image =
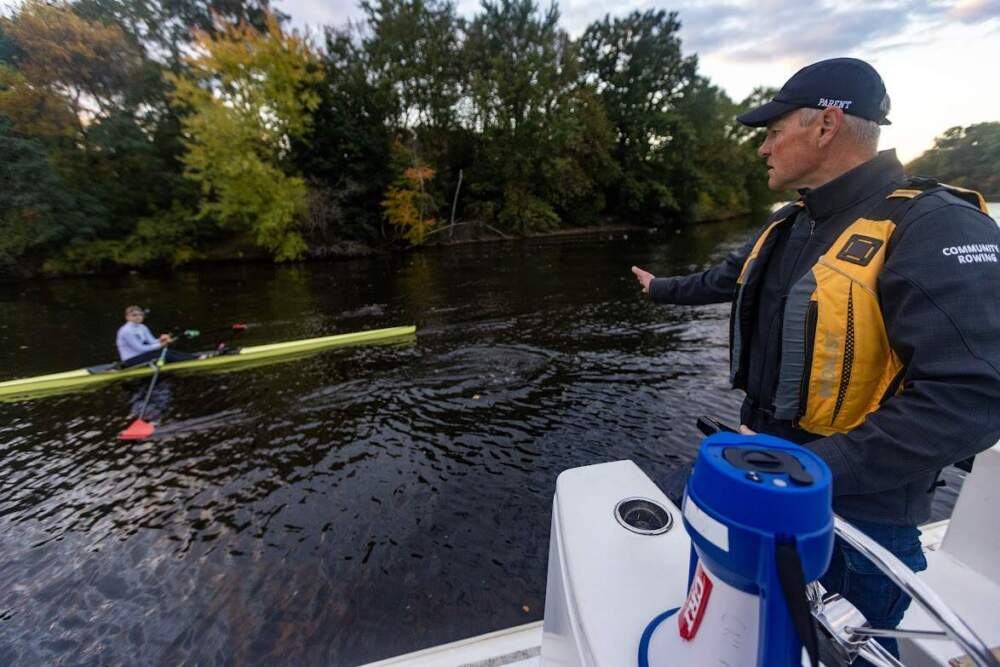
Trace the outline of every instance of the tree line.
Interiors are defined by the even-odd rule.
[[[362,21],[325,29],[319,40],[290,31],[266,0],[27,0],[0,20],[0,274],[64,274],[238,257],[305,258],[336,250],[434,241],[455,221],[473,222],[494,233],[513,236],[613,222],[647,225],[720,217],[751,210],[770,201],[755,153],[757,136],[733,120],[739,111],[765,94],[763,90],[738,105],[698,72],[697,57],[682,53],[677,14],[655,9],[596,21],[574,40],[560,26],[557,6],[542,10],[531,0],[485,0],[473,18],[462,18],[449,0],[364,0]]]
[[[983,122],[964,127],[952,127],[936,138],[934,146],[909,164],[908,169],[911,173],[930,176],[949,184],[979,191],[993,201],[1000,201],[1000,122]]]

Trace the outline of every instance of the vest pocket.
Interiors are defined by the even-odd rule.
[[[853,371],[853,363],[856,347],[855,319],[857,315],[856,292],[864,291],[855,287],[852,277],[820,261],[813,269],[816,279],[814,318],[811,322],[811,334],[808,339],[811,346],[811,353],[808,358],[807,371],[803,376],[804,395],[802,415],[799,420],[800,428],[822,436],[843,430],[846,422],[852,421],[854,405],[857,399],[857,388],[852,380],[860,379]]]
[[[876,409],[886,387],[899,368],[892,360],[894,356],[887,340],[877,295],[863,283],[821,261],[814,269],[817,275],[816,299],[818,303],[815,332],[811,337],[814,347],[808,367],[810,374],[802,379],[806,387],[803,414],[799,421],[800,428],[821,435],[848,431],[860,425],[868,413]]]

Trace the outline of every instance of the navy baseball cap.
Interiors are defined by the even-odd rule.
[[[756,127],[766,126],[768,122],[797,108],[815,108],[840,107],[845,113],[868,119],[882,125],[889,125],[888,115],[890,103],[882,78],[872,66],[862,60],[851,58],[836,58],[820,61],[802,68],[788,80],[772,100],[739,116],[737,120],[747,126]]]

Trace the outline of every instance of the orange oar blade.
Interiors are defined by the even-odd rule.
[[[138,419],[118,435],[119,439],[126,440],[142,440],[152,435],[155,428],[153,424],[142,419]]]

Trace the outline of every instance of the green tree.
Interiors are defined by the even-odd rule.
[[[610,204],[620,213],[651,217],[683,211],[686,174],[685,156],[691,154],[691,131],[677,107],[694,85],[697,66],[696,57],[683,57],[678,32],[680,26],[676,14],[657,9],[644,12],[636,11],[623,18],[606,18],[590,25],[579,40],[585,74],[597,87],[617,136],[613,155],[622,170],[622,177],[611,190]]]
[[[767,174],[763,162],[755,153],[763,137],[763,131],[740,124],[736,119],[739,114],[770,99],[775,91],[759,89],[741,104],[735,104],[725,93],[701,76],[696,76],[683,97],[678,101],[677,108],[686,140],[677,144],[681,150],[673,184],[683,204],[681,209],[686,218],[697,220],[724,218],[750,211],[761,211],[774,201],[789,198],[793,195],[771,193],[767,186]]]
[[[273,15],[281,21],[286,17],[271,7],[269,0],[76,0],[73,5],[74,11],[87,20],[116,24],[133,38],[135,44],[143,49],[146,58],[159,62],[175,73],[184,69],[183,56],[199,31],[215,35],[220,26],[244,22],[262,31],[267,30],[267,15]]]
[[[371,74],[394,91],[397,104],[392,122],[395,128],[446,130],[454,128],[462,90],[463,67],[459,56],[463,23],[457,16],[454,3],[447,0],[362,0],[361,7],[367,18],[369,33],[364,40],[367,65]]]
[[[223,26],[243,22],[266,31],[270,0],[75,0],[72,6],[75,13],[90,21],[119,27],[125,34],[134,50],[141,54],[141,65],[130,80],[124,105],[104,133],[105,151],[115,156],[117,162],[129,162],[128,166],[100,188],[120,229],[133,230],[138,218],[163,215],[162,226],[174,224],[180,209],[197,209],[198,189],[182,177],[181,110],[171,106],[169,95],[171,87],[164,73],[182,74],[188,69],[183,54],[190,53],[199,34],[215,35]],[[120,196],[130,192],[145,194],[145,204],[137,207],[133,197]]]
[[[186,176],[200,185],[203,196],[199,216],[251,235],[259,246],[270,252],[278,261],[297,258],[307,250],[298,226],[307,209],[307,188],[304,179],[294,173],[290,154],[291,142],[306,136],[311,122],[310,113],[320,102],[312,87],[321,76],[315,54],[303,38],[282,32],[277,19],[270,16],[264,33],[244,23],[225,26],[216,37],[202,31],[197,38],[198,53],[189,60],[190,74],[186,76],[171,75],[174,103],[191,112],[183,118]]]
[[[80,227],[87,222],[81,218],[77,204],[51,161],[48,150],[40,140],[21,137],[11,132],[10,122],[0,115],[0,274],[25,273],[26,266],[18,267],[18,261],[30,251],[58,242],[64,242],[80,232]]]
[[[746,190],[750,211],[763,211],[775,202],[788,201],[795,198],[798,194],[793,191],[772,192],[767,185],[768,179],[766,167],[763,160],[756,154],[766,135],[766,128],[751,128],[735,121],[735,117],[751,109],[756,108],[773,99],[777,93],[777,89],[757,86],[750,95],[739,103],[733,111],[734,117],[727,126],[727,134],[739,148],[739,155],[735,159],[739,167],[733,171],[743,182],[743,188]]]
[[[550,150],[544,154],[541,164],[540,196],[551,205],[565,225],[584,226],[599,222],[606,211],[605,193],[608,186],[620,177],[620,169],[612,154],[615,139],[614,130],[608,119],[601,99],[588,84],[580,84],[563,94],[554,106],[548,124]]]
[[[24,253],[58,255],[60,246],[86,244],[106,236],[124,236],[134,228],[136,219],[148,212],[157,189],[143,186],[155,181],[141,178],[159,166],[148,138],[139,127],[138,106],[129,94],[141,66],[141,56],[118,26],[85,20],[64,3],[48,4],[31,0],[0,22],[6,46],[0,68],[0,112],[11,121],[6,131],[10,142],[18,138],[32,141],[33,151],[44,152],[53,175],[44,180],[55,202],[73,202],[73,215],[63,215],[55,233],[25,221],[18,246]]]
[[[469,71],[467,124],[478,136],[474,162],[470,170],[471,212],[513,233],[522,234],[554,228],[566,217],[590,207],[592,217],[604,207],[599,185],[615,168],[607,153],[612,139],[603,109],[591,89],[581,79],[578,54],[570,38],[558,26],[558,12],[554,5],[542,13],[532,0],[484,0],[481,12],[469,23],[463,58]]]
[[[372,85],[380,94],[380,100],[389,104],[387,122],[394,141],[404,144],[418,162],[427,164],[435,173],[436,177],[421,183],[426,195],[436,200],[443,200],[454,185],[459,170],[468,165],[470,134],[461,125],[464,86],[467,76],[461,54],[465,22],[457,16],[454,3],[449,0],[366,0],[360,4],[366,15],[367,27],[360,44],[360,53]]]
[[[737,142],[732,139],[728,130],[735,124],[736,106],[725,94],[706,79],[696,75],[682,97],[676,103],[678,140],[675,144],[669,181],[679,205],[679,211],[684,218],[697,220],[724,217],[748,210],[747,193],[743,186],[743,172],[746,167]]]
[[[947,183],[979,191],[992,198],[1000,195],[1000,122],[985,122],[963,127],[952,127],[935,139],[934,147],[908,164],[907,169],[910,173],[930,176]]]
[[[308,241],[320,245],[331,245],[339,240],[373,243],[381,240],[381,200],[392,179],[390,151],[393,141],[392,119],[398,107],[396,97],[390,85],[369,75],[368,56],[363,46],[349,30],[328,29],[322,64],[324,77],[312,86],[320,102],[312,114],[312,122],[305,136],[293,142],[294,158],[300,170],[308,178],[310,204],[304,229]]]

